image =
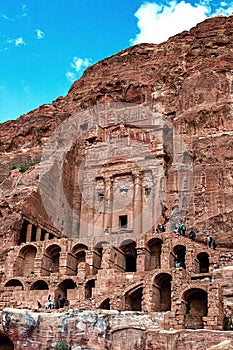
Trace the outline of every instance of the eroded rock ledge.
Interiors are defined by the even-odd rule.
[[[53,349],[56,343],[60,341],[64,341],[71,346],[72,350],[84,349],[89,350],[93,349],[98,350],[118,350],[122,349],[127,350],[190,350],[194,349],[217,350],[226,350],[233,349],[233,332],[201,330],[174,330],[164,331],[161,327],[165,313],[120,312],[116,311],[108,311],[100,310],[96,312],[90,311],[78,311],[70,310],[65,313],[53,312],[37,312],[6,308],[2,313],[2,321],[5,334],[12,341],[15,350],[30,349],[38,350]]]

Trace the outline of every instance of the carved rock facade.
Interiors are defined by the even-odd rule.
[[[94,316],[99,308],[117,313],[122,311],[140,312],[138,344],[134,344],[135,350],[141,343],[147,349],[153,349],[154,332],[150,327],[144,336],[143,316],[151,323],[150,315],[154,314],[158,327],[167,330],[197,329],[222,330],[226,321],[230,322],[232,301],[232,186],[232,138],[233,16],[212,18],[200,24],[189,32],[184,32],[159,45],[144,44],[130,48],[96,64],[88,69],[80,80],[74,83],[66,97],[60,97],[50,105],[45,105],[14,121],[10,121],[1,125],[0,230],[1,237],[0,264],[0,310],[9,307],[35,309],[39,298],[44,308],[50,294],[56,308],[61,297],[67,300],[74,313],[83,310],[92,310]],[[3,324],[6,334],[14,343],[16,349],[24,348],[14,320],[17,311],[3,311]],[[105,343],[106,348],[117,349],[123,346],[121,338],[133,339],[136,331],[131,327],[122,335],[114,332],[112,345]],[[186,237],[175,234],[172,229],[182,221],[187,227]],[[57,309],[47,313],[38,313],[39,318],[64,317]],[[35,332],[24,326],[32,345],[39,347]],[[209,233],[218,243],[217,250],[207,247],[206,239]],[[33,319],[33,330],[37,321],[24,310],[19,319]],[[190,240],[187,234],[193,227],[197,233],[196,241]],[[156,226],[162,222],[166,227],[166,232],[156,232]],[[42,345],[52,345],[48,333]],[[179,345],[172,347],[173,337],[167,334],[172,349],[180,349]],[[74,332],[72,326],[68,331],[67,339],[71,340],[70,332]],[[3,340],[11,348],[11,340]],[[214,339],[210,345],[218,344]],[[200,331],[201,336],[207,333]]]

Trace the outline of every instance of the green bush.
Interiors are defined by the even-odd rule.
[[[56,343],[54,349],[57,350],[69,350],[71,349],[68,345],[67,343],[62,341],[63,342],[60,342]]]
[[[21,166],[19,166],[19,170],[22,174],[23,173],[31,167],[35,165],[40,163],[40,159],[37,159],[35,160],[31,163],[27,165]],[[14,170],[16,167],[15,165],[15,167]]]
[[[26,166],[21,166],[19,167],[19,171],[22,173],[26,171],[30,166],[28,165],[24,165]]]

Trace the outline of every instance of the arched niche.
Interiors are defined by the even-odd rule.
[[[107,298],[101,303],[99,308],[101,309],[110,310],[110,298]]]
[[[108,245],[110,243],[106,241],[101,241],[97,243],[94,248],[94,253],[95,253],[93,257],[93,266],[94,266],[96,271],[97,271],[102,268],[101,267],[103,253],[103,249],[104,245]]]
[[[71,279],[65,279],[60,283],[58,284],[55,295],[55,304],[57,308],[58,306],[58,299],[60,298],[64,298],[65,300],[65,305],[69,305],[70,300],[68,300],[69,298],[68,294],[68,290],[78,289],[77,288],[77,284]],[[74,299],[74,296],[73,297]]]
[[[159,311],[163,312],[171,310],[171,285],[172,277],[170,274],[166,273],[161,273],[154,277],[153,287],[152,306],[152,310],[155,311]]]
[[[15,289],[20,290],[24,290],[24,287],[21,281],[17,279],[12,279],[8,281],[7,281],[4,286],[5,288],[9,288],[14,290]]]
[[[48,290],[49,288],[48,283],[43,280],[38,280],[34,282],[33,282],[30,288],[30,290]]]
[[[125,294],[125,304],[126,310],[133,311],[141,311],[142,309],[142,301],[143,291],[143,287],[144,286],[140,285],[138,286],[137,286],[132,289]]]
[[[148,266],[148,269],[151,270],[157,269],[161,268],[161,258],[162,246],[163,242],[161,239],[157,238],[152,238],[147,244],[150,254],[150,258]]]
[[[123,253],[124,253],[125,259],[125,268],[124,266],[125,272],[135,272],[136,270],[136,263],[137,255],[136,246],[136,242],[132,240],[128,239],[126,240],[125,240],[120,244],[120,248]]]
[[[186,268],[185,256],[186,254],[186,247],[183,245],[176,245],[173,249],[173,260],[171,264],[171,267],[174,267],[175,265],[175,261],[178,260],[180,264],[180,267]]]
[[[55,273],[59,272],[60,256],[61,248],[60,246],[56,244],[53,244],[46,248],[46,250],[43,259],[42,270],[42,274],[44,275],[48,275],[51,273]]]
[[[85,299],[87,299],[92,298],[93,290],[94,287],[95,289],[95,279],[92,279],[88,281],[87,282],[85,285]]]
[[[30,245],[26,245],[20,250],[15,262],[14,267],[14,275],[15,277],[20,276],[29,276],[34,273],[34,261],[37,253],[37,249],[34,245],[28,244]]]
[[[183,301],[184,299],[186,305],[185,318],[185,328],[196,329],[202,329],[203,327],[203,317],[206,317],[208,314],[208,295],[206,291],[202,289],[198,288],[192,288],[188,290],[183,294]]]
[[[197,258],[199,270],[198,272],[203,273],[208,273],[209,271],[209,254],[205,252],[200,252],[197,256]]]
[[[78,272],[78,268],[79,264],[83,262],[85,263],[86,261],[86,250],[88,250],[88,247],[86,245],[82,244],[77,244],[73,247],[72,252],[72,253],[75,257],[75,264],[74,268],[76,273]]]

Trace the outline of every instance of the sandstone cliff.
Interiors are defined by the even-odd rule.
[[[0,233],[7,247],[17,241],[22,223],[22,214],[30,215],[34,220],[52,226],[42,208],[37,190],[39,165],[32,165],[24,174],[19,171],[20,166],[31,165],[41,157],[42,150],[53,130],[68,116],[81,109],[106,101],[123,101],[141,104],[161,113],[166,119],[170,121],[185,142],[193,160],[194,174],[194,195],[187,214],[187,226],[196,226],[200,240],[209,232],[214,233],[219,243],[223,245],[231,245],[233,215],[232,210],[232,189],[233,185],[232,164],[232,131],[233,62],[232,58],[233,16],[209,19],[187,32],[176,35],[160,45],[142,44],[127,49],[88,68],[81,79],[75,82],[66,97],[60,97],[50,105],[44,105],[14,121],[8,121],[0,126],[0,148],[1,152],[0,173]]]
[[[0,283],[4,272],[3,265],[7,253],[10,260],[12,247],[20,243],[20,232],[25,218],[48,231],[64,236],[66,232],[61,233],[54,227],[42,204],[39,189],[39,179],[40,161],[43,150],[54,130],[65,120],[75,113],[88,107],[107,102],[132,102],[148,108],[161,115],[171,124],[185,144],[192,161],[194,176],[193,192],[186,216],[186,224],[188,228],[195,227],[198,241],[205,242],[208,232],[216,238],[227,266],[231,264],[232,256],[229,248],[232,248],[233,204],[232,136],[233,132],[233,118],[232,113],[233,91],[233,16],[208,19],[188,32],[184,32],[159,45],[143,44],[129,48],[88,68],[81,79],[75,82],[66,97],[60,97],[50,105],[44,105],[14,121],[8,121],[0,126],[0,234],[1,238],[0,259]],[[87,320],[83,320],[83,314],[75,315],[75,320],[65,314],[48,316],[48,314],[33,314],[27,311],[19,312],[8,310],[5,314],[5,332],[21,350],[22,342],[21,334],[16,329],[16,323],[22,325],[24,342],[25,335],[29,336],[29,343],[38,346],[38,336],[44,336],[43,345],[50,345],[54,336],[52,328],[50,336],[42,332],[48,332],[47,323],[57,322],[57,327],[66,332],[66,323],[73,322],[69,329],[72,334],[65,334],[66,341],[72,339],[76,321],[79,320],[80,333],[75,344],[98,347],[102,349],[103,344],[107,349],[111,342],[108,337],[112,337],[116,349],[125,347],[124,338],[136,340],[135,349],[142,343],[145,349],[154,349],[155,338],[158,339],[157,330],[151,328],[151,321],[150,317],[142,322],[138,330],[131,317],[132,327],[121,332],[113,327],[114,332],[107,332],[108,323],[115,318],[119,324],[117,312],[105,316],[94,314],[87,314]],[[191,349],[196,340],[199,348],[205,344],[205,349],[224,349],[232,347],[232,334],[219,332],[196,331],[193,341],[192,331],[181,331],[159,334],[160,348],[183,349],[183,339],[191,339],[186,348]],[[232,292],[231,283],[231,274],[225,286],[230,297]],[[82,338],[83,328],[89,332],[90,327],[90,338]],[[224,270],[218,280],[224,284]],[[95,344],[99,331],[101,344]],[[167,203],[167,214],[171,212],[171,204]],[[63,171],[67,175],[70,169],[68,165]],[[223,254],[229,250],[229,257]],[[127,312],[125,317],[128,325]],[[67,156],[72,160],[72,154]],[[10,271],[10,266],[5,270]]]

